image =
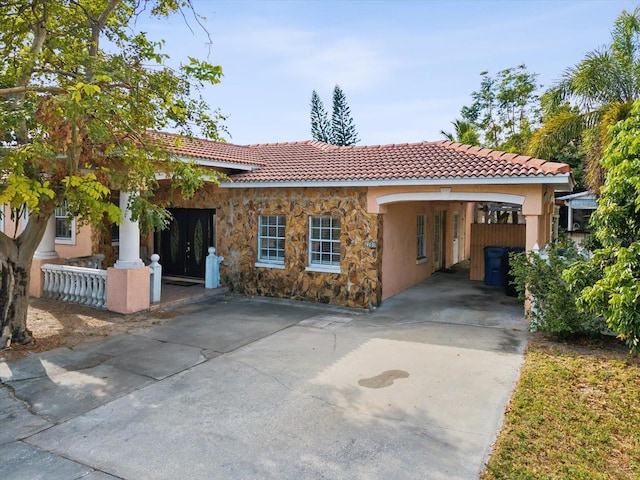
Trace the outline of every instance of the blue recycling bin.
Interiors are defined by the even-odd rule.
[[[508,251],[508,247],[486,246],[484,249],[485,271],[485,284],[490,286],[505,287],[505,280],[503,272],[503,264],[504,258]]]

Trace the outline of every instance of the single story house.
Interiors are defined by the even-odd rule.
[[[483,280],[483,247],[493,245],[531,248],[551,241],[554,221],[555,192],[570,192],[574,185],[569,165],[446,141],[386,145],[340,147],[312,141],[241,146],[193,138],[176,144],[174,134],[157,134],[179,157],[228,174],[220,184],[209,182],[188,201],[170,190],[168,181],[161,180],[156,199],[168,207],[174,218],[168,229],[140,239],[136,231],[128,230],[126,242],[140,246],[140,258],[146,259],[151,252],[159,253],[164,275],[203,278],[207,247],[212,246],[225,258],[221,266],[221,280],[231,291],[368,308],[429,277],[434,272],[471,259],[471,280]],[[104,253],[106,266],[122,260],[123,231],[122,225],[116,239],[91,235],[91,252],[83,251],[72,254]],[[73,237],[78,247],[85,244],[83,230]]]

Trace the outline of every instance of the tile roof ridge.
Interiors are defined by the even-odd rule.
[[[351,149],[366,150],[372,150],[389,148],[400,147],[407,147],[427,145],[433,142],[420,141],[422,142],[414,142],[410,143],[406,142],[402,143],[378,144],[368,145],[362,145],[340,146],[333,146],[336,148],[353,150]]]
[[[307,140],[306,143],[319,149],[324,151],[337,150],[341,149],[342,147],[317,140],[313,139],[315,140]]]
[[[249,144],[245,146],[252,148],[270,147],[289,146],[305,145],[316,146],[327,145],[325,146],[334,147],[319,141],[313,140],[305,140],[301,141],[296,141],[274,142],[261,143],[253,144]]]
[[[565,163],[554,162],[530,156],[513,153],[455,142],[448,140],[440,140],[432,142],[435,145],[440,145],[454,150],[476,155],[488,157],[497,160],[506,161],[510,163],[541,170],[546,173],[551,173],[555,174],[564,173],[568,173],[570,169],[569,165]]]

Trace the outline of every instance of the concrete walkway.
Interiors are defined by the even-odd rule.
[[[379,309],[369,312],[273,299],[248,299],[226,296],[180,307],[181,315],[141,335],[126,335],[97,340],[74,348],[49,351],[0,366],[0,431],[0,478],[5,479],[350,479],[477,479],[489,454],[521,365],[527,334],[520,304],[496,288],[465,280],[461,275],[442,273],[384,303]]]

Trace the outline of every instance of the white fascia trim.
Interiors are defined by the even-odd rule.
[[[522,205],[526,196],[511,194],[505,194],[486,192],[452,192],[447,189],[442,189],[438,192],[411,192],[390,194],[377,197],[376,201],[378,205],[382,205],[399,202],[422,201],[475,201],[473,202],[486,201]]]
[[[569,190],[574,186],[570,174],[559,174],[551,176],[511,177],[472,177],[448,179],[410,179],[388,180],[341,180],[319,181],[285,181],[263,182],[222,182],[218,185],[222,188],[276,188],[299,187],[372,187],[395,186],[445,186],[468,185],[499,185],[545,184],[557,186],[559,190],[563,188]]]
[[[190,162],[194,162],[199,165],[209,167],[225,168],[237,170],[248,171],[254,171],[259,169],[260,167],[256,165],[250,165],[231,162],[220,161],[201,159],[203,158],[178,156],[177,158],[181,161],[186,163]]]

